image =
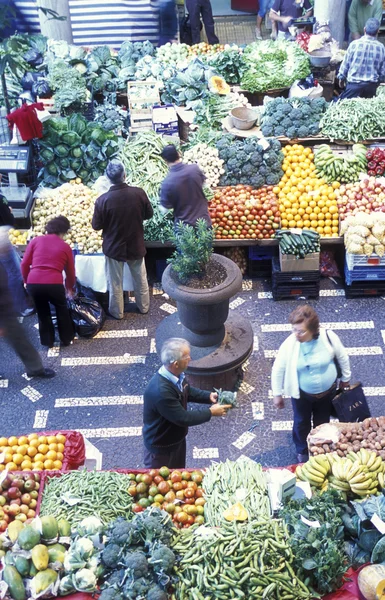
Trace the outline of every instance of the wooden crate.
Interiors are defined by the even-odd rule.
[[[152,123],[153,105],[159,103],[160,103],[159,86],[159,82],[155,81],[136,81],[132,82],[128,82],[127,87],[128,104],[131,122],[130,132],[134,133],[143,129],[152,129]]]

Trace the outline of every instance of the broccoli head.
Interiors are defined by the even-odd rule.
[[[282,146],[281,145],[280,141],[275,139],[271,139],[270,142],[270,146],[273,150],[278,152],[280,151]]]
[[[298,130],[298,136],[301,138],[305,138],[309,136],[309,129],[307,126],[303,125],[300,126]]]
[[[132,576],[135,580],[148,575],[148,569],[149,571],[148,562],[145,553],[137,550],[136,552],[127,553],[124,558],[124,563],[127,568],[130,569]]]
[[[280,179],[279,175],[275,173],[271,172],[267,175],[266,180],[266,184],[269,185],[275,185],[279,183]]]
[[[302,112],[301,110],[297,108],[298,109],[293,109],[290,113],[290,119],[293,121],[301,121],[302,119]]]
[[[287,134],[286,133],[285,129],[281,126],[277,126],[276,128],[275,126],[275,130],[274,132],[275,136],[282,137],[283,137]]]
[[[125,599],[130,600],[135,600],[138,598],[145,598],[147,593],[152,585],[153,582],[143,577],[141,577],[133,581],[131,579],[127,580],[124,586],[123,591]]]
[[[139,537],[137,531],[132,522],[127,521],[122,517],[118,517],[110,526],[108,532],[109,540],[113,543],[122,546],[126,544],[138,543]]]
[[[297,134],[297,130],[296,128],[292,126],[286,132],[286,136],[290,139],[294,139],[298,137]]]
[[[238,149],[237,149],[235,144],[228,148],[227,154],[229,159],[231,158],[235,158],[237,155]]]
[[[275,153],[267,153],[267,151],[264,155],[263,159],[265,163],[265,164],[270,166],[276,164],[277,160]]]
[[[152,565],[155,573],[160,574],[162,573],[171,574],[175,563],[176,558],[174,553],[171,549],[164,545],[159,545],[155,551],[152,554],[148,562]]]
[[[238,172],[240,167],[240,165],[237,159],[235,158],[231,158],[227,163],[227,165],[226,166],[228,171],[233,172]]]
[[[241,174],[246,176],[250,176],[253,174],[255,167],[250,163],[248,162],[244,164],[241,170]]]
[[[103,589],[99,597],[99,600],[123,600],[123,596],[120,591],[114,587],[110,587]]]
[[[262,164],[262,162],[263,158],[261,154],[255,151],[254,151],[249,158],[250,162],[254,165],[257,166],[261,164]]]
[[[229,157],[229,155],[228,148],[220,148],[218,154],[219,154],[219,158],[226,161]]]
[[[319,131],[319,123],[315,123],[311,125],[310,124],[309,130],[309,134],[312,135],[318,135]]]
[[[302,116],[303,120],[307,120],[307,119],[311,118],[312,114],[313,114],[310,106],[309,105],[305,105],[301,107]]]
[[[280,111],[281,115],[286,115],[284,116],[290,115],[292,108],[290,103],[288,102],[280,106]]]
[[[148,592],[147,596],[147,600],[168,600],[168,595],[162,588],[157,585],[153,585]]]
[[[261,176],[265,177],[268,172],[268,171],[267,167],[263,164],[258,168],[258,172]]]
[[[261,128],[262,130],[262,132],[265,137],[274,135],[274,129],[273,125],[269,122],[265,125],[264,123]]]
[[[111,572],[111,573],[107,578],[105,581],[105,585],[108,586],[112,586],[119,587],[122,583],[124,579],[126,573],[125,569],[118,569]]]
[[[243,147],[244,152],[249,155],[250,154],[254,151],[254,144],[246,140],[246,141]]]
[[[122,548],[116,544],[112,543],[108,543],[104,549],[102,553],[102,563],[108,568],[115,569],[118,567],[120,560],[120,555]]]
[[[237,157],[238,162],[241,166],[246,160],[247,162],[247,157],[248,159],[246,152],[245,153],[243,149],[239,151],[238,150]]]
[[[261,187],[265,184],[265,181],[264,176],[259,173],[258,173],[251,177],[250,180],[250,185],[257,189]]]
[[[287,117],[283,119],[280,124],[285,130],[289,129],[291,126],[291,120]]]
[[[320,112],[321,112],[325,111],[327,107],[327,103],[325,99],[326,98],[320,97],[322,98],[316,98],[312,100],[311,101],[311,105],[313,110],[316,109]]]

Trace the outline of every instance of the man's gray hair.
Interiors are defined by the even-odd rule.
[[[190,345],[188,341],[182,338],[169,338],[163,345],[161,351],[161,361],[164,366],[166,366],[172,363],[181,359],[184,353],[184,350],[186,347],[190,349]]]
[[[366,23],[365,26],[365,33],[370,36],[374,36],[378,33],[380,26],[380,21],[375,18],[369,18]]]
[[[111,183],[115,185],[124,182],[125,178],[125,172],[124,165],[120,161],[114,160],[109,162],[106,169],[106,174]]]

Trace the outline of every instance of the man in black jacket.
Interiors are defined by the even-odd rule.
[[[190,344],[182,338],[171,338],[163,344],[161,352],[162,366],[150,381],[144,393],[143,431],[144,447],[144,464],[146,468],[159,468],[165,465],[171,468],[184,468],[186,460],[186,436],[188,432],[188,427],[201,424],[210,420],[212,416],[224,416],[232,405],[217,405],[217,393],[197,389],[190,386],[185,380],[184,372],[190,362]],[[212,406],[198,411],[187,411],[187,401],[207,404]]]
[[[150,202],[146,194],[141,188],[128,186],[125,182],[125,173],[123,164],[117,161],[112,161],[107,165],[106,174],[111,183],[109,191],[103,194],[96,200],[92,222],[93,230],[103,230],[103,251],[106,257],[107,282],[109,294],[109,314],[117,319],[123,319],[124,315],[123,282],[123,273],[124,263],[128,263],[134,286],[135,299],[138,310],[143,314],[147,313],[149,309],[149,291],[145,263],[144,259],[146,252],[144,241],[144,233],[143,222],[153,216],[153,210]]]

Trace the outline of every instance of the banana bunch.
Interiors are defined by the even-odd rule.
[[[362,144],[353,144],[353,154],[341,156],[335,155],[329,145],[323,144],[314,152],[314,160],[317,176],[321,177],[328,183],[335,181],[343,183],[353,183],[358,181],[360,173],[367,171],[366,147]]]
[[[329,487],[333,488],[345,493],[350,492],[357,496],[364,497],[378,492],[378,487],[383,487],[384,479],[384,464],[381,457],[377,456],[376,452],[369,451],[363,448],[358,452],[349,452],[346,457],[339,457],[337,453],[326,454],[331,466],[331,474],[328,479]]]
[[[311,485],[322,489],[327,481],[327,477],[331,471],[331,467],[326,455],[311,456],[308,461],[302,465],[298,465],[296,469],[296,477],[301,480],[309,482]]]

